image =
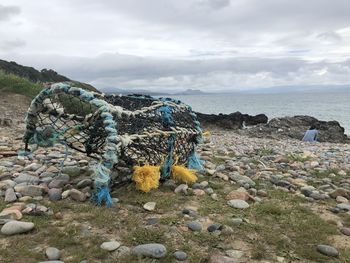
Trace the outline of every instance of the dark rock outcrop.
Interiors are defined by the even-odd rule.
[[[296,139],[301,140],[306,130],[307,130],[314,124],[319,132],[318,141],[323,142],[345,143],[349,143],[349,139],[345,133],[344,128],[336,121],[321,121],[313,117],[309,116],[295,116],[291,117],[275,118],[270,120],[267,124],[263,125],[259,125],[243,131],[242,132],[251,136],[258,137],[264,137],[283,138],[287,137]]]
[[[247,114],[243,114],[238,111],[230,114],[210,114],[196,113],[199,120],[203,126],[216,126],[221,128],[230,129],[239,129],[243,128],[243,123],[247,126],[267,123],[268,119],[267,115],[261,114],[254,116],[252,116]]]

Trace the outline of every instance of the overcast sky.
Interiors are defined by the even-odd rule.
[[[191,88],[207,91],[234,90],[290,85],[333,84],[350,84],[350,0],[137,0],[0,0],[0,58],[39,68],[51,68],[73,79],[88,82],[99,88],[110,87],[129,89],[136,88],[167,91]]]

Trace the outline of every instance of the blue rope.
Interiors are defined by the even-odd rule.
[[[158,111],[161,113],[162,117],[162,123],[165,128],[167,128],[173,125],[174,125],[174,121],[172,115],[172,107],[167,105],[159,108]]]
[[[171,168],[173,164],[174,160],[173,159],[173,149],[174,145],[175,137],[174,135],[171,135],[168,140],[168,154],[163,164],[160,169],[161,174],[161,178],[165,178],[169,177],[171,172]]]
[[[204,170],[203,169],[203,165],[204,161],[200,159],[194,149],[188,158],[187,167],[190,169],[194,169],[200,171]]]
[[[107,207],[111,207],[113,203],[113,201],[111,197],[109,188],[107,186],[103,186],[99,188],[98,188],[96,192],[93,195],[91,199],[92,199],[92,202],[97,203],[100,207],[103,203],[103,202],[105,203]]]

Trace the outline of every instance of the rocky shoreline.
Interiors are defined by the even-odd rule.
[[[30,157],[4,157],[0,159],[0,223],[1,231],[0,240],[2,244],[0,261],[13,262],[2,257],[15,257],[22,263],[27,252],[38,261],[53,260],[60,262],[132,262],[139,257],[151,257],[160,262],[201,262],[205,260],[212,263],[227,262],[294,262],[292,258],[299,258],[303,262],[346,262],[350,256],[348,252],[350,229],[350,150],[348,144],[322,143],[310,144],[291,139],[254,138],[220,129],[211,129],[199,151],[207,169],[200,175],[199,183],[191,185],[179,184],[171,180],[166,181],[159,189],[148,194],[139,193],[132,184],[113,189],[114,207],[109,209],[97,207],[88,202],[92,192],[91,167],[94,161],[72,150],[61,172],[60,163],[64,158],[64,148],[58,147],[38,150]],[[0,130],[0,151],[15,152],[21,149],[20,134],[12,134],[4,128]],[[67,244],[47,238],[45,229],[52,231],[70,231],[70,227],[75,230],[61,237]],[[22,237],[37,242],[32,253],[27,250],[12,252],[17,243],[26,244]],[[80,257],[75,257],[73,247],[81,248],[86,247],[98,253],[99,257],[85,251]],[[98,240],[93,244],[89,244],[85,236]],[[278,247],[280,242],[286,245],[288,253]],[[125,173],[128,167],[118,167]],[[299,230],[299,224],[306,225]],[[299,243],[306,242],[305,248]],[[270,233],[270,229],[277,229]],[[302,239],[303,234],[307,240]]]
[[[18,118],[25,113],[25,107],[17,110],[11,121],[1,122],[0,133],[0,262],[139,262],[144,258],[145,262],[207,262],[211,263],[278,262],[350,262],[350,149],[337,123],[322,123],[321,132],[328,130],[332,136],[339,131],[339,142],[303,143],[298,136],[311,121],[316,121],[310,117],[281,118],[267,122],[263,116],[253,118],[242,115],[239,119],[247,125],[245,129],[218,128],[208,122],[204,123],[206,135],[198,150],[201,157],[205,162],[205,170],[198,174],[199,181],[191,186],[168,180],[161,184],[159,189],[146,194],[138,192],[134,185],[128,181],[132,172],[130,167],[119,164],[113,176],[115,182],[123,182],[112,187],[113,208],[95,206],[89,201],[94,190],[91,177],[96,161],[71,149],[62,169],[61,164],[65,157],[65,147],[41,148],[29,156],[17,156],[18,151],[23,149],[21,138],[25,124]]]
[[[228,114],[221,114],[217,115],[213,114],[207,114],[197,113],[198,118],[204,127],[211,128],[221,128],[234,131],[240,134],[260,138],[274,138],[282,139],[291,138],[301,140],[306,130],[315,125],[319,131],[318,141],[323,142],[346,143],[350,143],[350,138],[346,135],[343,127],[336,121],[322,121],[310,116],[279,117],[268,120],[267,116],[263,114],[260,114],[253,116],[247,114],[243,114],[239,112]]]

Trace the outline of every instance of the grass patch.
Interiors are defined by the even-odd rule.
[[[341,213],[339,215],[342,219],[344,226],[349,227],[350,227],[350,216],[349,214]]]
[[[338,181],[344,177],[338,175],[338,169],[328,169],[323,171],[314,170],[312,171],[312,175],[317,178],[321,179],[325,178],[329,178],[335,181]],[[335,174],[335,176],[330,177],[331,174]]]
[[[260,148],[255,151],[255,155],[257,155],[261,157],[264,156],[269,156],[274,154],[274,150],[272,148],[264,147],[262,148]]]
[[[63,227],[58,226],[50,216],[25,216],[22,221],[30,221],[35,224],[35,228],[31,233],[5,237],[0,237],[6,240],[6,246],[0,248],[0,262],[36,262],[45,260],[45,251],[46,247],[51,246],[59,248],[63,252],[63,257],[68,256],[70,257],[70,262],[79,262],[84,259],[96,261],[108,258],[108,253],[99,248],[99,244],[104,241],[100,236],[92,235],[85,237],[81,235],[81,229],[79,226],[69,223],[64,224]]]
[[[289,161],[298,162],[302,162],[302,163],[311,159],[311,157],[309,156],[305,156],[304,154],[296,153],[289,153],[286,157]]]
[[[160,223],[166,225],[178,225],[181,220],[184,217],[180,214],[175,214],[177,215],[171,215],[165,216],[160,218]]]
[[[218,214],[223,215],[228,213],[232,213],[234,211],[233,208],[227,205],[225,200],[220,200],[218,201],[214,200],[208,196],[206,196],[208,195],[204,196],[200,199],[200,203],[199,207],[198,212],[201,216],[207,216],[211,214]]]
[[[137,245],[149,243],[162,243],[162,244],[166,242],[166,240],[165,235],[164,237],[165,232],[164,230],[160,228],[147,227],[139,227],[134,230],[130,232],[123,238],[125,243],[131,245]]]
[[[15,93],[27,96],[28,97],[33,98],[41,91],[42,87],[43,86],[39,83],[35,83],[24,78],[17,76],[13,74],[7,74],[0,70],[0,91],[9,92]]]
[[[273,199],[269,201],[263,202],[256,205],[252,208],[251,212],[256,223],[255,231],[258,238],[257,242],[259,245],[254,248],[253,256],[257,259],[267,259],[271,258],[267,248],[272,247],[274,251],[278,251],[280,255],[288,258],[294,260],[299,257],[318,262],[324,262],[327,258],[316,251],[315,246],[322,243],[327,244],[327,238],[332,235],[337,234],[337,228],[334,224],[325,221],[315,214],[307,207],[301,205],[298,198],[291,196],[286,196],[284,192],[272,191],[271,195]],[[275,199],[276,195],[280,198]]]

